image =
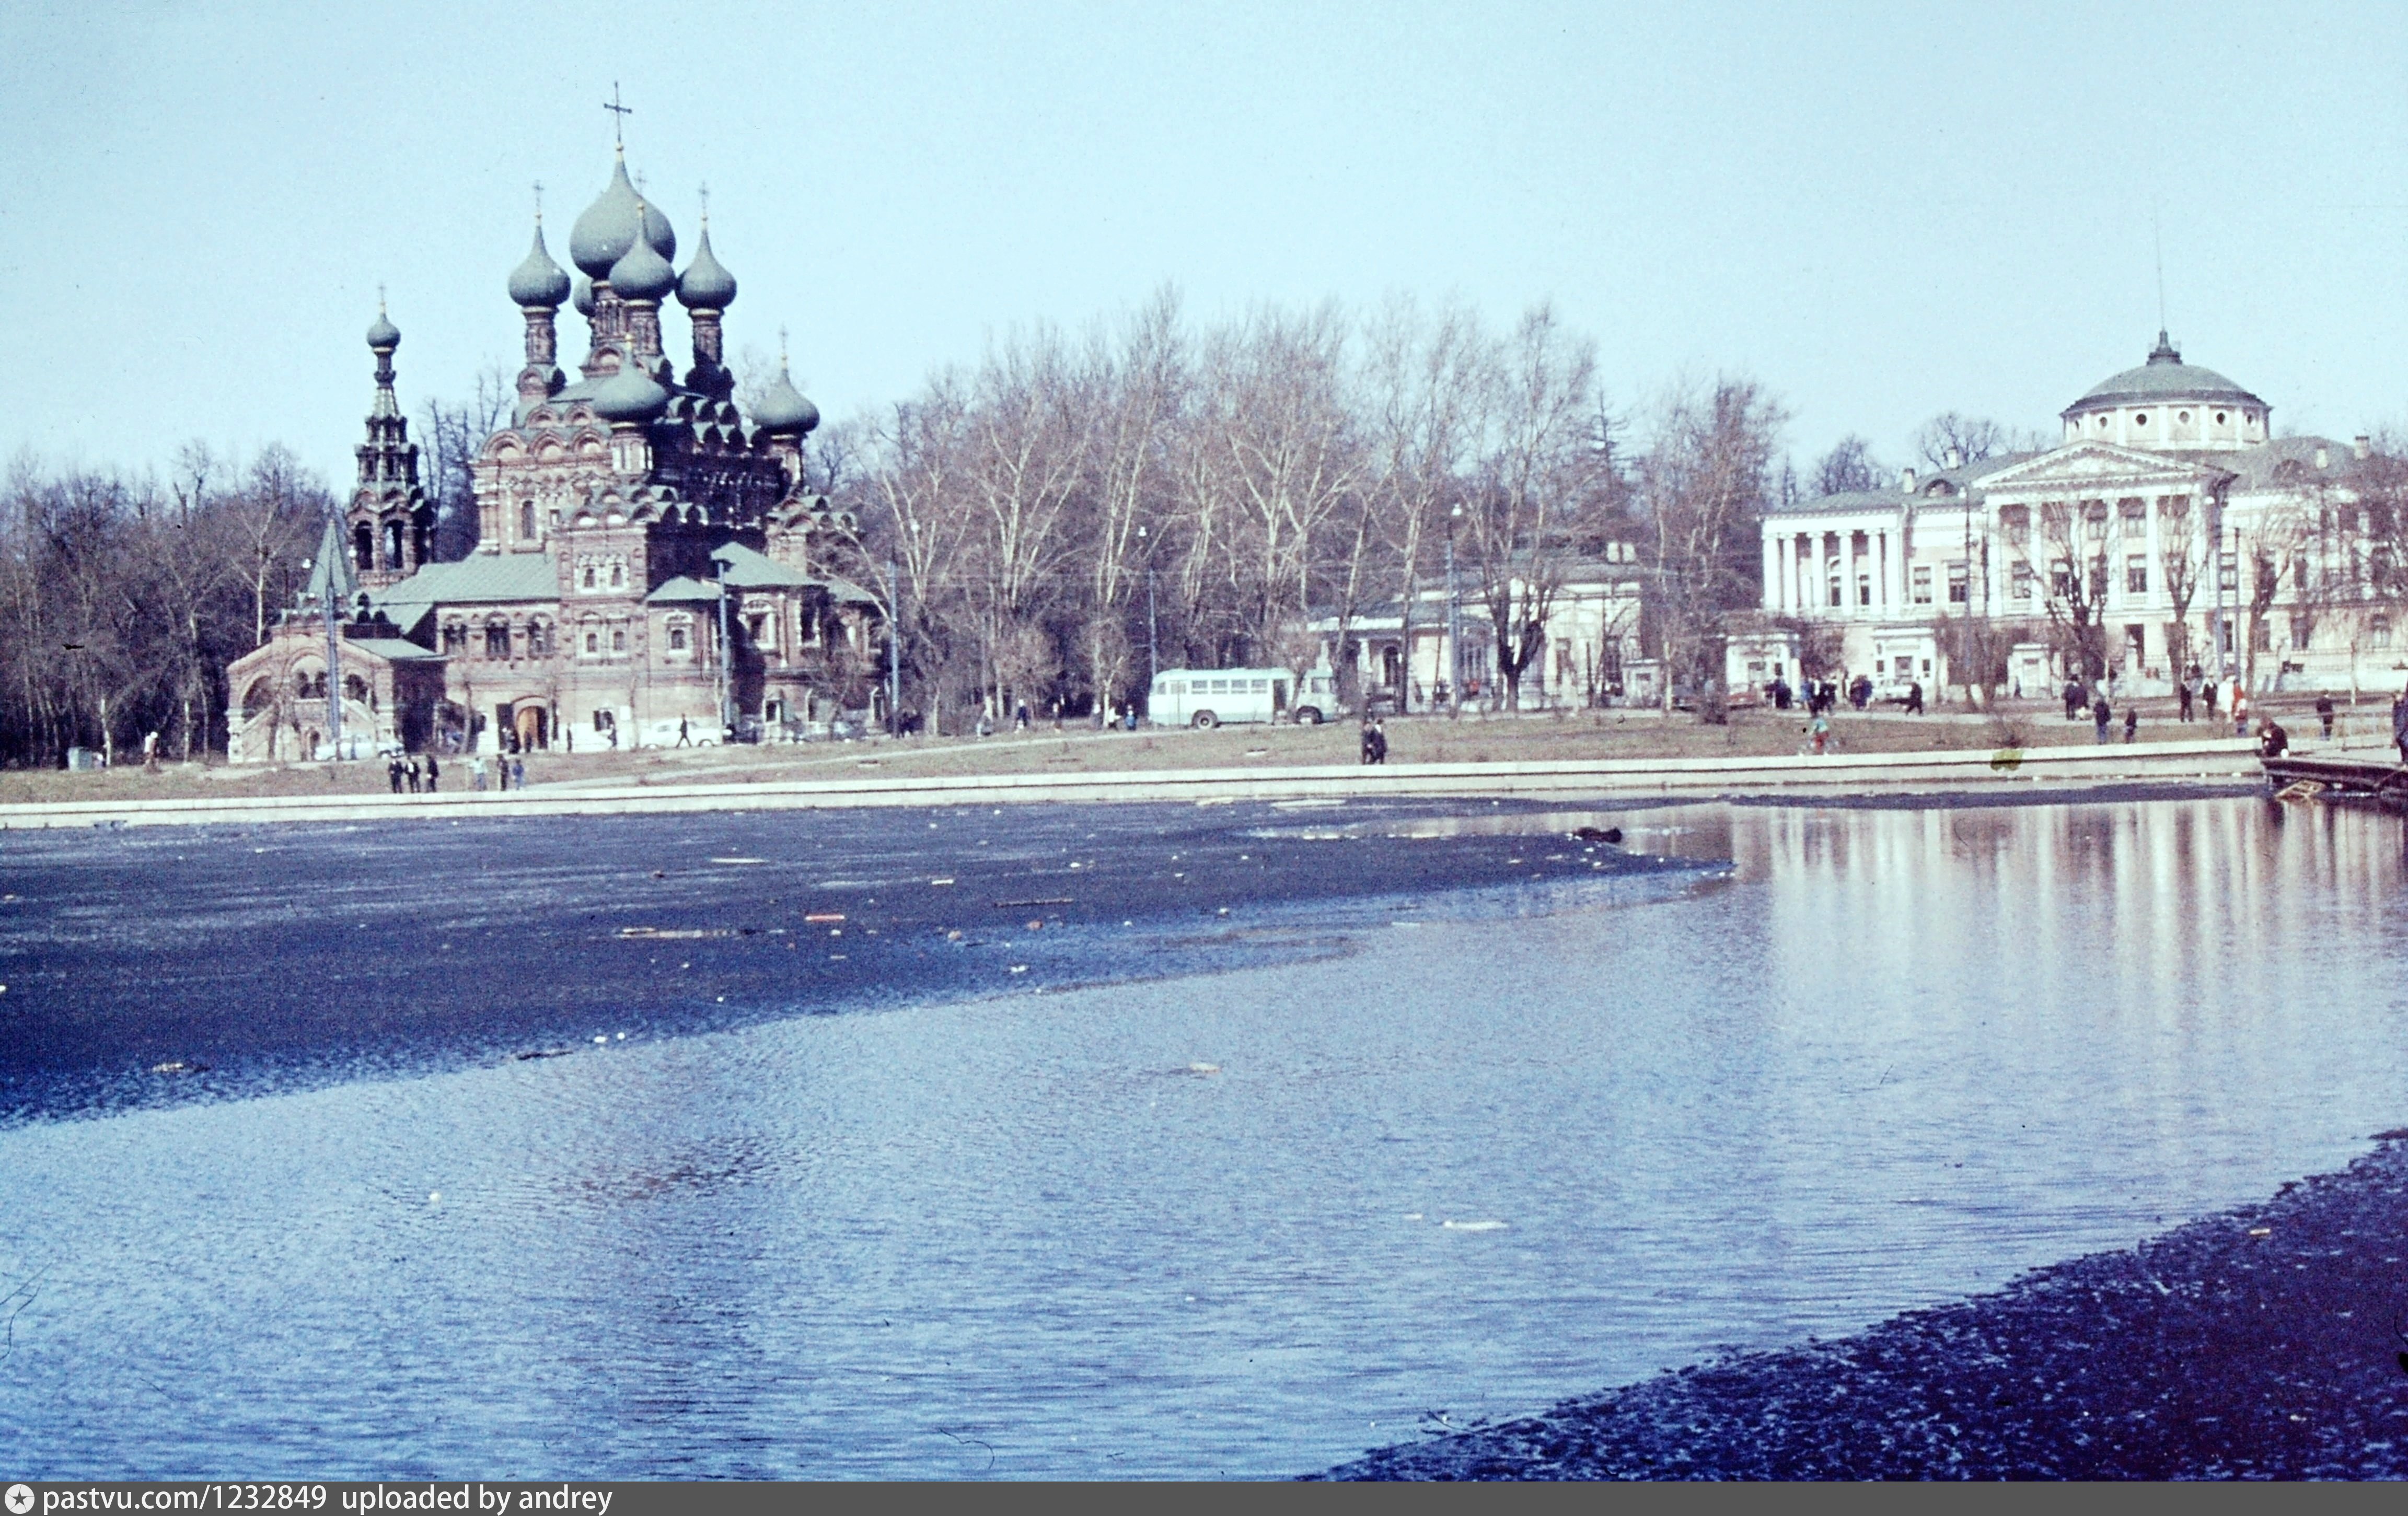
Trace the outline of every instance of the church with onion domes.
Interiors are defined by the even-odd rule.
[[[475,545],[454,561],[437,560],[435,508],[394,388],[399,330],[381,306],[366,339],[374,359],[374,393],[354,489],[338,521],[329,521],[305,588],[265,644],[230,665],[232,757],[250,762],[426,751],[445,755],[631,748],[800,737],[841,711],[860,691],[878,600],[828,568],[854,524],[808,485],[802,446],[821,418],[784,367],[745,412],[724,360],[724,322],[738,284],[712,250],[707,207],[683,270],[672,223],[630,180],[622,146],[604,190],[572,224],[567,248],[575,279],[552,258],[538,210],[531,249],[505,282],[523,321],[523,357],[508,422],[482,441],[472,461]],[[585,322],[587,344],[573,376],[560,365],[558,318],[565,305]],[[689,360],[681,377],[667,351],[663,318],[673,301],[687,316]]]

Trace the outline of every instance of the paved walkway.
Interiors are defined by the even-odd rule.
[[[2074,785],[2203,780],[2221,784],[2261,777],[2253,743],[2240,738],[2204,741],[2056,747],[1990,752],[1965,751],[1698,759],[1637,759],[1224,768],[1105,773],[898,777],[858,774],[826,779],[677,783],[587,783],[509,792],[75,801],[0,805],[0,830],[18,828],[693,812],[1023,803],[1184,802],[1400,797],[1580,797],[1762,795],[1897,789],[1963,791],[2035,783]]]

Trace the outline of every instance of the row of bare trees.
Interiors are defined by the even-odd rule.
[[[919,393],[869,420],[833,429],[816,447],[828,487],[863,524],[856,570],[903,627],[904,705],[944,731],[1017,708],[1102,713],[1140,695],[1148,666],[1312,666],[1328,636],[1342,648],[1366,616],[1403,614],[1407,643],[1449,551],[1510,709],[1541,660],[1566,586],[1617,543],[1635,546],[1655,594],[1646,635],[1691,678],[1719,673],[1718,612],[1756,600],[1756,534],[1784,415],[1753,383],[1730,380],[1677,390],[1653,409],[1641,448],[1627,452],[1599,385],[1595,346],[1542,304],[1499,332],[1465,307],[1394,299],[1369,312],[1267,307],[1199,328],[1169,293],[1075,336],[1047,326],[997,338],[978,365],[938,372]]]
[[[0,481],[0,763],[50,765],[75,745],[114,753],[156,732],[164,754],[184,756],[222,748],[225,738],[224,665],[260,642],[302,578],[327,505],[325,488],[284,450],[271,446],[242,465],[194,443],[181,450],[168,479],[79,466],[50,469],[22,454]]]

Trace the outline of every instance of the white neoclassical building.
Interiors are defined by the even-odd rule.
[[[2389,521],[2360,504],[2369,441],[2272,436],[2268,403],[2218,373],[2186,362],[2162,333],[2143,365],[2108,378],[2063,410],[2057,447],[1972,461],[1952,455],[1932,474],[1905,470],[1896,489],[1831,495],[1770,513],[1762,522],[1763,620],[1733,630],[1728,674],[1735,690],[1785,678],[1869,675],[1885,695],[1915,680],[1932,694],[1967,679],[2036,696],[2086,667],[2136,693],[2167,693],[2188,667],[2245,678],[2255,689],[2397,687],[2403,649],[2393,646]]]

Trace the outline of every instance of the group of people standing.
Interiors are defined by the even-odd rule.
[[[441,771],[436,755],[431,752],[424,756],[423,768],[419,759],[394,755],[387,765],[392,794],[437,793]],[[495,762],[499,790],[524,789],[526,781],[523,757],[502,757]],[[482,792],[488,789],[489,772],[485,757],[480,755],[471,762],[471,782],[473,790]]]

